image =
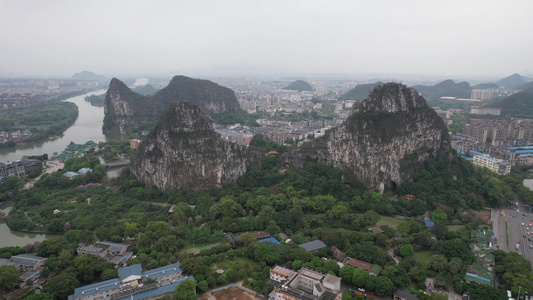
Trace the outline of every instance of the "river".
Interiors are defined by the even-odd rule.
[[[65,132],[62,136],[53,140],[37,143],[16,148],[17,149],[4,149],[0,150],[0,162],[19,160],[24,156],[35,155],[41,155],[46,152],[51,158],[54,152],[61,153],[71,141],[77,144],[83,144],[90,140],[95,142],[106,141],[106,139],[102,132],[102,128],[104,113],[103,107],[98,107],[92,106],[84,100],[85,96],[103,94],[106,90],[100,90],[83,95],[70,98],[65,100],[76,104],[79,110],[79,114],[75,123],[69,128]],[[11,230],[3,220],[0,223],[0,247],[11,246],[24,246],[29,243],[37,241],[42,241],[54,235],[26,233]],[[12,203],[2,203],[0,206],[0,215],[7,215],[11,209]],[[118,169],[113,171],[118,174]],[[113,173],[109,176],[117,175]]]
[[[79,114],[77,119],[73,125],[65,131],[62,136],[52,140],[40,142],[14,148],[0,150],[0,162],[19,160],[24,156],[48,154],[51,158],[54,152],[61,153],[71,141],[77,144],[83,144],[88,141],[92,140],[97,143],[101,141],[107,141],[102,131],[103,120],[104,114],[103,107],[99,107],[91,106],[90,103],[85,101],[84,98],[89,95],[96,95],[105,93],[105,89],[97,91],[67,99],[64,101],[75,103],[78,107]]]

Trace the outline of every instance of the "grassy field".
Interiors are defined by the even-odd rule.
[[[221,245],[221,243],[213,243],[215,244],[211,244],[203,246],[202,246],[191,248],[187,250],[187,253],[192,253],[197,254],[201,251],[203,250],[212,248],[216,246]]]
[[[388,225],[394,228],[398,228],[397,227],[402,220],[397,219],[393,217],[385,216],[381,216],[380,220],[377,222],[376,226],[378,227],[382,225]]]
[[[427,250],[425,251],[423,251],[415,252],[414,257],[414,259],[422,264],[423,264],[428,260],[431,255],[431,252]]]
[[[228,258],[221,260],[217,261],[215,264],[218,268],[229,269],[229,268],[233,268],[234,263],[237,261],[248,263],[250,266],[257,265],[258,263],[251,259],[244,257],[238,257],[236,258],[231,258],[233,259]]]
[[[448,230],[451,231],[457,231],[461,229],[462,228],[464,228],[464,225],[447,225]]]

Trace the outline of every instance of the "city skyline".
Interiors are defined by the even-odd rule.
[[[299,76],[365,74],[384,74],[500,78],[516,73],[533,75],[533,64],[528,58],[533,49],[533,41],[523,37],[524,29],[533,28],[533,22],[527,14],[533,10],[533,3],[519,0],[506,2],[490,1],[391,1],[282,1],[257,2],[251,1],[159,1],[154,4],[143,1],[103,1],[75,2],[62,0],[41,2],[0,0],[0,37],[5,41],[0,50],[0,76],[68,76],[86,70],[111,77],[128,75],[164,76],[183,74],[193,76],[232,76],[265,75]]]

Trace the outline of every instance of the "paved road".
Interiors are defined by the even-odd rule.
[[[495,235],[493,239],[494,248],[503,250],[507,252],[518,252],[531,262],[533,267],[533,226],[531,225],[533,222],[533,213],[526,209],[522,201],[518,201],[520,205],[505,209],[494,209],[492,213],[493,227]],[[509,239],[509,245],[507,245],[505,224],[509,225],[507,230]]]

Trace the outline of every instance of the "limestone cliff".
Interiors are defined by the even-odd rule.
[[[425,99],[419,95],[416,90],[397,83],[387,83],[374,88],[366,99],[356,104],[353,109],[353,113],[340,125],[327,131],[324,136],[316,139],[289,153],[286,158],[292,165],[301,166],[307,156],[317,159],[321,163],[343,169],[344,172],[354,176],[368,187],[383,191],[385,186],[394,187],[411,178],[427,157],[439,155],[445,155],[449,153],[449,137],[444,123],[434,110],[427,106]]]
[[[143,139],[131,164],[131,170],[138,180],[148,186],[154,185],[161,190],[196,190],[221,187],[222,185],[234,183],[240,176],[246,172],[248,166],[256,166],[260,165],[263,155],[251,152],[244,146],[227,141],[214,131],[213,127],[214,123],[207,113],[189,101],[178,101],[172,103],[162,116],[153,130]]]
[[[105,98],[103,131],[107,134],[117,134],[124,135],[130,133],[133,128],[147,122],[156,122],[160,116],[168,107],[170,103],[179,100],[189,100],[211,115],[227,111],[239,111],[239,106],[236,97],[232,90],[207,80],[194,79],[183,76],[175,76],[166,87],[160,90],[152,96],[144,96],[131,91],[126,85],[116,78],[112,78]]]

